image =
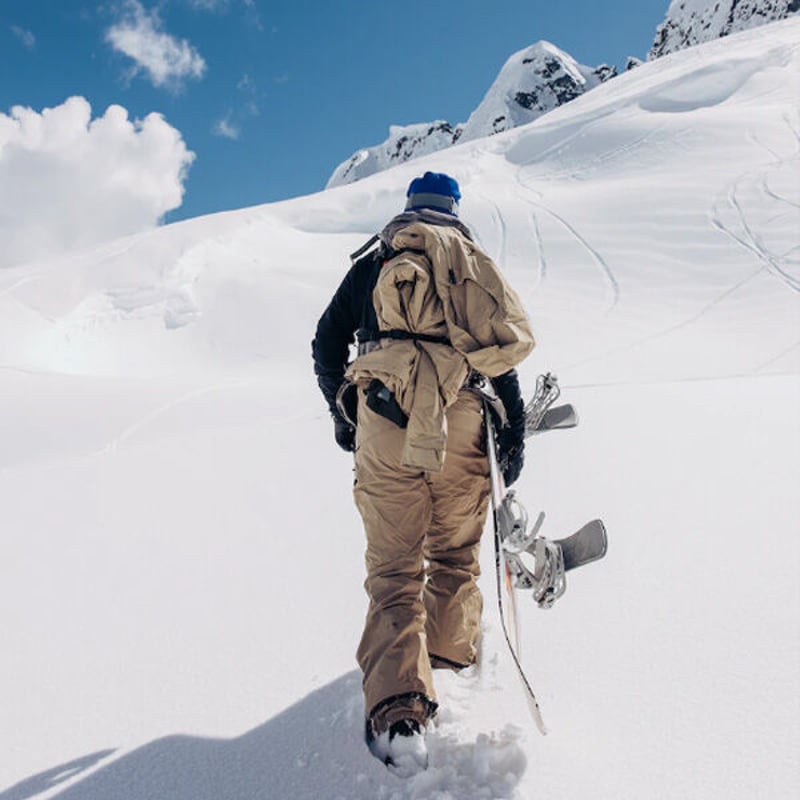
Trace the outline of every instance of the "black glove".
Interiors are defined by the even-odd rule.
[[[503,479],[506,487],[510,487],[520,476],[524,463],[524,436],[519,433],[519,426],[507,426],[498,433],[497,439],[498,463],[503,475]],[[522,429],[524,434],[524,419]]]
[[[510,486],[519,478],[524,462],[524,444],[525,424],[524,405],[521,394],[517,372],[513,370],[492,379],[492,384],[506,411],[507,423],[497,434],[497,453],[499,466],[506,486]]]
[[[334,434],[336,442],[340,448],[347,452],[353,452],[355,449],[355,443],[356,429],[338,415],[333,416],[335,430]]]

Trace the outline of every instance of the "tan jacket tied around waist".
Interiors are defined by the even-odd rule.
[[[382,339],[379,348],[357,358],[348,369],[346,377],[364,387],[375,378],[386,384],[409,419],[403,455],[403,465],[430,471],[440,471],[444,462],[447,435],[444,411],[454,402],[471,369],[491,378],[509,371],[524,359],[534,347],[534,340],[521,300],[505,280],[493,261],[455,228],[415,222],[396,233],[391,244],[397,254],[382,266],[373,294],[378,326],[381,331],[399,330],[448,339],[450,344],[410,339]]]

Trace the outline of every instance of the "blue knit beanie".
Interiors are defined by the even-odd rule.
[[[407,193],[406,211],[416,210],[426,208],[450,214],[457,215],[461,194],[457,181],[448,175],[443,173],[426,172],[423,176],[415,179],[410,183]]]

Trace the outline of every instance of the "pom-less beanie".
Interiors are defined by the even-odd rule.
[[[416,210],[426,208],[457,215],[461,194],[457,181],[448,175],[443,173],[426,172],[423,176],[415,179],[410,183],[407,193],[406,211]]]

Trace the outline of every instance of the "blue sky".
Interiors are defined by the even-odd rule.
[[[89,100],[92,118],[100,117],[111,103],[124,107],[133,121],[159,112],[195,155],[184,182],[185,194],[181,207],[166,214],[169,221],[306,194],[322,189],[334,167],[358,148],[384,141],[390,125],[445,119],[453,123],[466,121],[510,54],[540,39],[548,39],[586,65],[608,63],[623,67],[628,54],[644,58],[670,0],[571,0],[507,0],[454,2],[309,2],[293,0],[0,0],[0,114],[19,104],[41,112],[77,94]]]

